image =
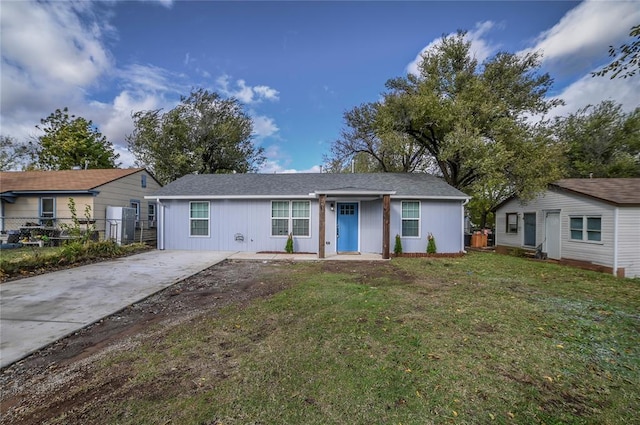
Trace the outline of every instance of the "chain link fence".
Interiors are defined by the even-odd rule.
[[[0,217],[0,244],[15,244],[43,246],[59,246],[68,241],[85,237],[94,241],[113,240],[120,244],[139,242],[155,246],[157,239],[156,221],[140,220],[128,222],[116,219],[76,219],[59,217],[53,218],[27,217]]]

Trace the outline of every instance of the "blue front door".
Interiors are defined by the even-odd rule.
[[[337,226],[337,248],[338,252],[353,252],[358,251],[358,203],[338,203],[337,206],[338,211]]]

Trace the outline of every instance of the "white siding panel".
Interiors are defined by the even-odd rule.
[[[623,207],[619,208],[618,219],[619,232],[618,241],[618,267],[625,268],[625,277],[640,277],[640,207]]]
[[[591,262],[598,265],[613,266],[614,241],[613,237],[614,219],[614,207],[602,202],[567,192],[547,191],[526,204],[514,199],[506,203],[496,211],[496,240],[498,245],[518,247],[523,247],[523,225],[522,214],[526,212],[537,212],[536,233],[536,244],[545,243],[544,221],[546,211],[560,211],[560,241],[562,258]],[[575,241],[569,239],[569,218],[574,215],[583,215],[602,216],[602,239],[599,243]],[[506,234],[506,213],[518,212],[518,235]]]

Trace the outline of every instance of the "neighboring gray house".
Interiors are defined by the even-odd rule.
[[[158,202],[158,249],[221,250],[256,252],[267,251],[284,251],[288,234],[293,234],[295,251],[317,253],[319,258],[340,253],[379,253],[388,259],[396,234],[401,234],[404,252],[426,252],[428,233],[434,234],[439,253],[458,253],[464,251],[464,206],[470,197],[437,178],[428,174],[388,173],[370,174],[233,174],[187,175],[167,185],[152,195],[144,198]]]
[[[617,276],[640,277],[640,178],[593,179],[564,179],[551,184],[547,190],[533,200],[525,203],[516,198],[510,198],[495,208],[496,224],[496,249],[502,252],[514,247],[534,250],[540,244],[548,258],[596,266]]]

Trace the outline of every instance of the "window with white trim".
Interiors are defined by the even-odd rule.
[[[420,237],[420,201],[402,201],[402,228],[401,232],[403,237]]]
[[[310,201],[272,201],[271,206],[271,236],[287,236],[290,232],[293,236],[304,237],[310,237]]]
[[[149,202],[148,205],[148,216],[149,228],[156,227],[156,206],[155,202]]]
[[[189,203],[190,217],[190,236],[195,237],[209,237],[209,232],[210,210],[210,205],[208,201],[192,201]]]
[[[518,232],[518,214],[516,213],[507,213],[506,216],[506,233],[511,234],[517,234]]]
[[[40,199],[40,218],[55,218],[55,198],[51,197],[44,197]]]
[[[576,241],[601,242],[602,238],[601,231],[601,226],[602,224],[600,216],[570,216],[570,239]]]

